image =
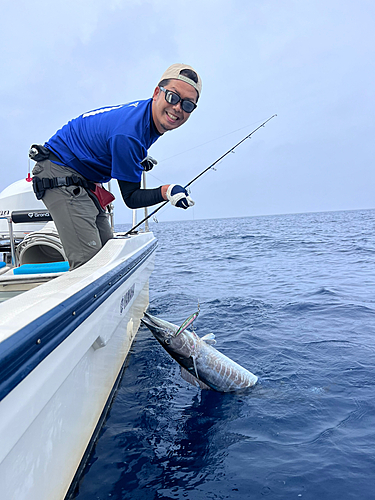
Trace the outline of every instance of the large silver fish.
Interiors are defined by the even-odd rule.
[[[182,377],[189,382],[204,389],[210,389],[221,392],[231,392],[253,386],[259,378],[212,347],[216,343],[214,334],[209,334],[199,339],[195,332],[191,332],[186,329],[192,322],[198,314],[193,315],[180,327],[164,320],[155,317],[145,312],[142,322],[148,327],[159,342],[165,349],[181,366]]]

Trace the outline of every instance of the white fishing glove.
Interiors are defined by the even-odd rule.
[[[151,170],[157,163],[157,161],[152,157],[148,155],[140,162],[140,163],[144,170],[145,171],[147,172]]]
[[[195,204],[184,187],[174,184],[170,184],[166,192],[167,199],[175,206],[179,208],[187,209]]]

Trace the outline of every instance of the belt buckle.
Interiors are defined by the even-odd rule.
[[[67,185],[66,178],[64,177],[55,177],[54,180],[56,187],[66,186]]]

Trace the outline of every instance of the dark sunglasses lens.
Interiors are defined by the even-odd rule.
[[[195,109],[196,105],[191,101],[187,100],[183,100],[182,103],[182,108],[184,112],[190,113]]]
[[[165,96],[168,103],[175,105],[176,104],[180,101],[180,97],[176,94],[170,91],[167,91]]]

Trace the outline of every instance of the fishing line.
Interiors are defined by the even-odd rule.
[[[159,164],[186,153],[196,149],[204,146],[208,144],[216,141],[220,139],[242,130],[257,122],[251,122],[253,123],[227,133],[221,136],[215,137],[215,138],[193,147],[189,149],[176,154],[158,161]]]
[[[236,148],[246,140],[250,138],[257,131],[261,128],[273,118],[278,115],[274,114],[241,140],[230,149],[226,152],[210,165],[201,172],[188,183],[183,187],[187,188],[209,170],[211,169],[227,156],[228,154],[233,153]],[[164,202],[152,212],[129,230],[123,235],[125,236],[131,233],[138,227],[146,221],[161,209],[166,206],[170,202],[167,200]]]
[[[191,151],[199,148],[216,141],[233,134],[242,130],[249,127],[251,125],[255,123],[259,122],[259,120],[256,122],[251,122],[253,123],[240,128],[227,133],[227,134],[222,135],[193,147],[181,152],[166,158],[159,160],[158,161],[159,166],[160,164],[176,157],[187,153]],[[159,182],[165,184],[165,182],[156,176],[151,172],[153,171],[149,171],[148,176],[153,178]],[[214,167],[213,170],[217,170]]]

